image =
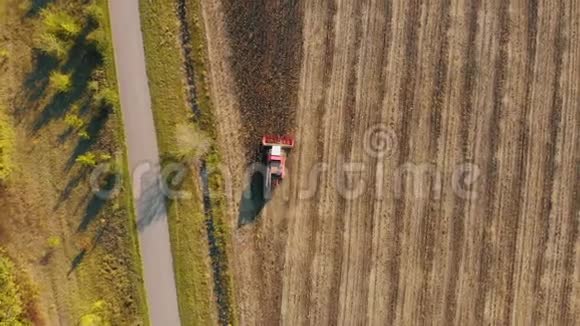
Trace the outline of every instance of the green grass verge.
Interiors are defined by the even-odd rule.
[[[127,227],[130,232],[125,236],[128,238],[130,251],[134,261],[133,272],[131,275],[132,282],[135,286],[135,290],[137,297],[137,310],[142,319],[144,325],[150,324],[143,277],[143,270],[139,247],[136,213],[133,197],[128,160],[127,148],[125,140],[124,125],[122,115],[118,113],[117,117],[118,121],[115,135],[116,143],[119,149],[119,158],[122,171],[120,171],[123,177],[122,192],[119,200],[121,206],[126,207]],[[109,46],[105,51],[104,65],[106,77],[112,89],[118,90],[118,82],[116,76],[116,71],[113,48]],[[103,29],[108,40],[107,44],[112,44],[112,33],[108,7],[108,2],[113,0],[97,0],[97,4],[102,10],[104,14],[103,21],[107,23],[103,24]]]
[[[18,271],[16,267],[12,261],[0,247],[0,325],[20,326],[29,325],[33,322],[29,319],[32,314],[31,307],[35,306],[35,296],[28,283],[22,279],[22,272]]]
[[[154,115],[161,155],[166,158],[174,158],[176,153],[183,152],[177,130],[186,123],[193,130],[199,130],[208,139],[209,147],[204,157],[209,171],[209,184],[216,241],[219,252],[219,263],[222,276],[217,282],[221,282],[221,287],[227,289],[225,294],[230,313],[227,321],[233,325],[237,324],[234,297],[233,281],[227,261],[230,241],[230,233],[227,221],[223,183],[223,178],[219,170],[220,160],[217,148],[217,134],[206,74],[206,66],[205,37],[201,15],[200,5],[199,1],[186,1],[189,25],[192,39],[193,58],[187,58],[193,62],[196,74],[196,91],[197,103],[202,113],[199,119],[195,118],[188,105],[184,79],[182,50],[179,44],[179,23],[176,11],[176,2],[166,2],[141,0],[141,12],[148,71]],[[204,222],[203,205],[201,201],[199,178],[195,173],[182,185],[182,189],[194,194],[192,199],[171,201],[169,207],[169,217],[181,317],[184,325],[195,325],[211,321],[215,323],[217,309],[214,302],[207,301],[215,295],[211,291],[211,271],[208,265],[208,248]]]
[[[0,220],[0,243],[17,263],[29,270],[34,283],[39,285],[40,323],[49,324],[60,319],[61,323],[76,324],[87,314],[100,314],[99,318],[114,325],[148,325],[148,318],[136,232],[135,218],[128,172],[122,120],[118,109],[104,115],[90,86],[93,81],[104,90],[116,90],[117,86],[111,41],[111,31],[106,0],[42,1],[22,1],[10,0],[0,5],[0,9],[9,8],[7,15],[0,11],[0,48],[7,50],[0,67],[0,104],[6,107],[10,120],[18,121],[14,126],[15,139],[13,160],[14,170],[5,187],[0,188],[0,211],[11,212]],[[89,171],[75,163],[75,158],[89,152],[109,154],[117,158],[119,167],[124,173],[120,195],[113,200],[101,201],[92,194],[87,181]],[[61,55],[58,60],[40,56],[33,48],[38,46],[39,35],[46,32],[42,12],[44,8],[52,8],[59,18],[50,23],[57,27],[62,22],[76,34],[57,44]],[[71,85],[60,93],[46,86],[52,72],[64,72],[71,75]],[[84,121],[86,139],[71,130],[64,120],[69,113]],[[100,15],[100,28],[90,33],[87,14],[90,7],[91,13]],[[74,17],[74,23],[82,27],[82,32],[74,27],[68,17]],[[92,42],[103,56],[103,60],[98,59]],[[117,98],[107,91],[105,101]]]
[[[0,183],[5,182],[13,168],[12,163],[12,159],[14,148],[14,133],[12,123],[9,118],[5,111],[4,107],[0,107]]]
[[[222,279],[218,280],[227,291],[226,296],[227,304],[230,310],[229,323],[237,326],[237,309],[234,296],[235,292],[233,277],[228,262],[228,257],[231,257],[231,231],[228,223],[226,201],[224,185],[224,177],[220,169],[222,164],[217,144],[218,135],[214,110],[209,91],[208,67],[207,47],[200,0],[186,0],[189,24],[192,41],[193,57],[189,59],[193,62],[196,74],[196,87],[197,103],[201,112],[201,116],[198,122],[201,129],[212,139],[212,145],[206,157],[206,163],[210,172],[208,179],[210,189],[216,241],[220,252],[219,263],[223,274]]]
[[[187,104],[182,66],[183,62],[179,45],[179,24],[176,14],[174,1],[156,1],[140,0],[141,19],[151,98],[160,154],[165,161],[175,156],[180,150],[177,132],[179,127],[196,128],[190,124],[193,115]],[[193,198],[172,200],[168,204],[169,227],[172,244],[173,258],[181,321],[183,325],[204,325],[217,323],[215,306],[212,299],[213,295],[208,258],[208,248],[203,210],[199,188],[197,172],[193,171],[181,186],[181,190],[191,193]]]

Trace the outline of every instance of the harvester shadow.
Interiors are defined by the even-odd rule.
[[[264,172],[262,171],[256,170],[251,173],[250,181],[242,195],[240,201],[239,215],[238,222],[238,227],[241,227],[247,224],[253,223],[259,216],[267,201],[264,192]]]

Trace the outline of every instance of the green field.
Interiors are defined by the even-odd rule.
[[[27,318],[39,323],[73,325],[99,321],[120,325],[140,325],[148,323],[133,209],[126,165],[126,154],[119,108],[106,0],[84,1],[25,1],[7,0],[0,4],[0,152],[2,171],[7,171],[0,182],[0,245],[19,271],[36,290],[34,311],[27,311]],[[94,194],[89,181],[93,164],[108,163],[114,168],[93,181],[94,186],[108,187],[116,172],[122,172],[120,193],[111,200],[103,200]]]

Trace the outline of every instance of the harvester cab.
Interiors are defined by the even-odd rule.
[[[275,189],[285,177],[286,171],[285,162],[286,164],[287,155],[289,150],[294,147],[294,138],[287,135],[279,136],[281,135],[267,135],[262,138],[262,145],[264,156],[264,162],[266,167],[264,184],[266,192],[268,193]]]

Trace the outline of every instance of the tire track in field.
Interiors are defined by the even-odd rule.
[[[383,71],[376,68],[383,66],[384,58],[382,33],[386,24],[384,19],[381,1],[372,0],[364,2],[361,15],[363,19],[359,45],[356,40],[353,47],[359,50],[355,64],[357,79],[352,92],[355,96],[353,104],[354,114],[350,122],[354,129],[351,137],[347,162],[362,162],[365,167],[376,166],[378,159],[373,157],[368,157],[362,149],[365,139],[363,130],[368,130],[374,122],[380,121],[381,110],[376,110],[381,99],[380,92],[376,91],[381,83]],[[339,323],[344,325],[357,324],[365,319],[368,307],[369,279],[371,268],[371,260],[366,258],[372,251],[372,241],[374,229],[373,222],[369,217],[374,216],[374,191],[371,184],[365,183],[364,197],[358,197],[348,200],[345,208],[344,249],[342,253],[342,274],[340,287],[339,312]],[[360,176],[361,181],[375,180],[376,171],[365,169]]]
[[[514,258],[510,260],[510,269],[512,275],[508,284],[508,291],[506,300],[507,304],[503,318],[510,323],[512,322],[512,312],[514,299],[516,279],[515,267],[515,257],[517,257],[517,248],[518,236],[520,229],[520,217],[525,195],[526,173],[528,166],[526,158],[529,152],[529,132],[530,126],[528,122],[529,116],[531,110],[532,82],[527,82],[524,98],[523,109],[520,121],[521,125],[518,137],[518,143],[520,147],[519,154],[517,158],[517,168],[518,174],[514,180],[514,184],[511,188],[518,191],[515,204],[513,221],[514,220],[513,228],[516,232],[510,245],[510,256]],[[529,0],[527,19],[527,40],[526,73],[524,79],[531,80],[534,75],[534,68],[536,64],[537,31],[538,27],[538,0]]]
[[[565,319],[560,321],[561,324],[567,323],[571,325],[578,325],[580,315],[578,311],[579,307],[575,305],[575,310],[570,306],[574,306],[573,296],[574,292],[574,278],[575,270],[579,268],[576,249],[578,248],[580,229],[580,182],[576,182],[575,186],[570,187],[567,198],[571,201],[569,211],[565,213],[569,218],[563,221],[568,224],[567,244],[565,249],[564,266],[566,277],[559,296],[563,306],[563,312],[560,316]],[[580,166],[580,138],[576,133],[576,140],[572,150],[575,155],[574,166],[571,180],[580,180],[580,171],[577,166]],[[576,114],[576,129],[580,124],[580,119],[577,111]],[[576,301],[578,302],[577,296],[580,295],[576,288]],[[578,287],[577,280],[575,285]]]
[[[575,325],[577,316],[571,315],[570,305],[572,297],[566,293],[572,286],[571,280],[574,276],[573,250],[579,242],[577,236],[577,222],[574,218],[574,214],[568,215],[574,195],[565,190],[566,185],[574,190],[578,184],[578,179],[573,177],[578,173],[578,165],[572,165],[578,154],[574,149],[578,141],[574,134],[578,128],[569,128],[572,123],[577,127],[578,102],[577,89],[568,86],[566,79],[561,79],[562,75],[569,77],[574,73],[574,64],[577,54],[568,37],[570,29],[577,27],[573,22],[574,17],[569,3],[561,2],[557,11],[553,11],[558,18],[554,34],[554,52],[552,58],[555,69],[551,98],[551,111],[549,115],[551,122],[556,124],[556,135],[553,128],[548,130],[548,146],[554,146],[548,150],[555,152],[548,162],[548,169],[553,175],[547,208],[546,217],[549,221],[550,228],[548,233],[546,246],[542,257],[540,289],[545,295],[544,301],[536,303],[537,311],[541,309],[545,315],[544,323],[549,324]],[[576,180],[576,185],[570,185],[567,180]]]
[[[557,155],[556,144],[550,144],[550,139],[554,137],[553,132],[558,133],[559,123],[553,120],[553,114],[557,108],[554,101],[558,91],[555,82],[559,81],[562,69],[555,64],[559,54],[553,51],[558,47],[541,46],[536,49],[537,62],[533,76],[532,101],[530,117],[530,138],[536,140],[529,143],[530,151],[527,157],[527,171],[524,185],[525,189],[520,218],[523,222],[521,234],[519,234],[516,267],[519,275],[515,284],[514,314],[516,322],[530,322],[547,318],[543,304],[558,305],[554,300],[549,300],[545,295],[551,291],[545,288],[547,280],[544,274],[545,265],[558,264],[559,259],[552,255],[545,257],[546,251],[558,246],[559,237],[550,238],[551,231],[562,227],[555,224],[551,217],[553,208],[550,202],[553,196],[555,172],[550,161]],[[537,36],[538,44],[557,44],[559,36],[558,27],[560,18],[558,10],[553,10],[551,2],[541,1],[538,10],[540,14]],[[549,281],[559,282],[561,276],[553,274]]]
[[[330,85],[331,76],[334,59],[335,26],[334,21],[336,13],[336,3],[333,1],[324,1],[323,7],[326,7],[323,27],[325,27],[324,31],[325,35],[324,40],[324,56],[323,54],[324,65],[322,83],[324,89],[328,89]],[[315,273],[314,254],[310,255],[308,264],[310,267],[309,271],[311,276],[308,282],[308,287],[306,301],[311,302],[312,293],[314,290],[312,276]],[[322,96],[316,109],[317,113],[316,117],[318,122],[322,123],[324,117],[327,100],[327,96]],[[313,234],[319,233],[320,219],[316,212],[316,205],[313,204],[309,210],[314,217],[312,220],[312,225]],[[318,132],[317,141],[317,162],[324,162],[324,154],[322,150],[325,147],[321,137],[322,133]],[[315,254],[318,244],[318,237],[315,235],[310,243],[310,252]],[[317,185],[320,181],[320,176],[317,176]],[[317,194],[319,199],[320,193],[317,189]],[[328,300],[332,299],[329,295]],[[312,308],[308,311],[312,312]]]
[[[541,220],[539,243],[536,249],[536,267],[533,282],[533,292],[540,294],[534,298],[533,320],[542,320],[542,315],[545,313],[546,299],[545,295],[550,289],[542,289],[541,281],[547,267],[548,262],[544,259],[547,253],[549,237],[549,231],[553,227],[551,218],[553,205],[552,199],[552,195],[554,191],[554,185],[556,169],[557,140],[560,132],[560,121],[562,113],[562,100],[560,82],[562,72],[563,56],[563,39],[562,30],[564,21],[560,19],[556,26],[553,48],[553,63],[555,67],[555,71],[551,86],[553,90],[551,96],[548,129],[547,161],[542,175],[543,179],[541,204],[539,214]],[[559,2],[558,13],[556,17],[560,18],[564,16],[563,2]]]
[[[563,116],[562,153],[570,155],[570,178],[566,178],[563,172],[562,181],[572,180],[575,184],[570,187],[563,200],[569,202],[569,209],[563,212],[562,222],[568,225],[564,251],[564,266],[565,276],[559,296],[562,306],[561,313],[555,312],[556,317],[560,316],[558,323],[563,324],[578,325],[580,316],[580,285],[576,277],[580,275],[578,271],[580,260],[580,253],[576,251],[580,246],[580,181],[580,134],[580,113],[577,108],[580,103],[580,94],[578,88],[573,87],[580,82],[580,77],[575,80],[567,80],[568,86],[563,90],[566,92],[564,106],[569,113]],[[562,70],[568,77],[577,75],[580,53],[580,47],[576,45],[578,41],[570,38],[568,42],[568,57],[566,68]],[[577,35],[580,31],[580,4],[576,2],[570,2],[568,14],[570,15],[568,27]],[[566,147],[566,143],[571,143],[569,151]],[[564,184],[561,188],[565,188]]]
[[[336,13],[336,5],[334,1],[324,1],[325,12],[324,23],[324,31],[325,35],[324,40],[323,71],[322,84],[324,89],[329,89],[334,58],[335,26],[334,21]],[[309,252],[310,252],[308,264],[309,268],[309,276],[306,283],[307,287],[305,301],[312,302],[312,295],[315,290],[313,283],[313,276],[316,273],[315,258],[316,249],[319,244],[319,237],[316,235],[320,232],[321,226],[321,222],[320,217],[317,213],[317,207],[316,203],[320,202],[320,190],[316,189],[316,196],[317,200],[313,201],[309,210],[311,217],[312,225],[311,230],[314,235],[309,245]],[[324,149],[323,134],[318,128],[316,137],[317,143],[317,162],[324,162],[324,153],[322,149]],[[322,123],[325,112],[327,100],[327,96],[323,96],[316,108],[316,121]],[[310,307],[307,317],[309,323],[313,323],[316,319],[315,304]],[[317,175],[316,185],[320,184],[320,175]],[[330,293],[327,299],[329,303],[333,299]]]
[[[409,152],[409,133],[410,118],[412,114],[411,109],[412,94],[415,87],[415,74],[417,58],[417,39],[419,26],[417,22],[420,15],[420,4],[421,0],[413,0],[405,2],[407,14],[405,16],[406,21],[405,26],[405,65],[403,79],[401,82],[401,108],[402,113],[401,128],[398,134],[400,151],[398,159],[398,166],[400,166],[408,160]],[[394,227],[396,232],[394,242],[396,249],[395,257],[390,271],[392,282],[398,286],[390,293],[389,303],[388,324],[394,324],[397,316],[397,299],[401,295],[399,287],[400,281],[400,272],[401,264],[400,260],[401,252],[401,234],[404,227],[403,217],[405,212],[406,204],[406,186],[403,181],[401,191],[401,197],[396,199],[394,219],[395,223]]]
[[[429,145],[431,157],[436,157],[439,152],[439,141],[441,133],[441,112],[443,108],[443,104],[447,91],[447,86],[446,81],[448,76],[449,56],[449,43],[450,19],[451,14],[450,9],[450,4],[451,0],[442,0],[441,12],[442,20],[438,26],[440,30],[438,34],[442,34],[442,39],[438,54],[437,66],[435,76],[435,80],[431,97],[432,114],[431,115],[431,136]]]
[[[476,43],[476,38],[478,30],[478,25],[480,5],[480,0],[469,1],[469,5],[466,10],[468,30],[467,45],[465,59],[465,67],[463,83],[461,92],[463,100],[462,109],[459,128],[460,132],[461,151],[464,159],[468,158],[468,147],[467,140],[470,139],[469,135],[472,130],[470,123],[472,117],[473,107],[472,103],[474,92],[475,78],[478,68],[476,62],[475,52],[477,48]],[[471,198],[467,204],[465,199],[456,200],[453,207],[451,234],[449,236],[453,245],[449,248],[451,255],[449,272],[447,276],[447,292],[445,310],[445,323],[449,325],[455,321],[457,301],[457,285],[460,268],[464,246],[464,234],[466,205],[472,203]]]
[[[331,75],[346,69],[350,70],[346,76],[337,76],[345,85],[343,97],[338,103],[338,107],[326,106],[327,117],[332,117],[332,111],[336,109],[341,111],[340,116],[334,119],[341,119],[341,133],[343,137],[339,138],[339,143],[333,154],[333,146],[329,144],[329,152],[325,159],[332,161],[331,165],[336,165],[327,176],[329,182],[336,181],[327,190],[335,192],[330,198],[334,198],[334,223],[329,226],[333,230],[326,235],[330,247],[326,250],[326,255],[330,255],[331,259],[329,275],[324,276],[319,274],[319,277],[328,278],[327,307],[320,307],[326,311],[326,322],[330,324],[338,324],[339,315],[341,311],[340,302],[340,288],[343,281],[348,282],[342,275],[345,227],[346,219],[347,199],[339,193],[337,181],[342,178],[340,162],[336,161],[340,157],[347,163],[351,157],[352,138],[347,135],[352,135],[355,106],[355,98],[357,79],[356,69],[358,64],[357,52],[345,54],[347,58],[342,67],[337,67],[336,59],[340,59],[340,51],[350,52],[358,46],[351,47],[351,42],[360,46],[362,32],[360,21],[362,1],[352,3],[352,8],[347,8],[352,12],[349,17],[336,18],[334,29],[334,33],[342,27],[347,29],[344,35],[336,35],[339,40],[334,46],[338,47],[342,45],[344,49],[340,49],[338,58],[333,59],[333,70]],[[340,1],[337,10],[347,10],[345,6],[346,1]],[[330,92],[325,95],[332,99],[336,94]],[[331,142],[336,142],[335,138],[331,136]],[[332,128],[327,131],[331,132]]]
[[[328,320],[331,325],[338,325],[339,314],[345,309],[340,306],[340,291],[342,283],[350,281],[348,268],[346,271],[346,277],[343,278],[343,263],[345,247],[344,242],[345,232],[350,232],[350,230],[345,228],[346,220],[349,216],[348,211],[349,204],[346,197],[339,194],[337,205],[337,215],[334,217],[338,220],[334,234],[334,244],[332,252],[334,268],[330,276],[330,281],[331,285],[329,295]],[[344,162],[352,162],[352,152],[353,138],[347,135],[353,135],[356,105],[356,95],[358,80],[358,75],[357,70],[360,58],[357,50],[353,56],[353,61],[349,63],[349,76],[347,80],[346,97],[344,104],[343,120],[342,124],[345,137],[344,136],[339,148],[339,156],[344,158]],[[361,13],[363,1],[356,1],[353,16],[356,17],[354,23],[354,49],[358,49],[361,47],[362,29],[362,22]],[[334,178],[344,178],[340,171],[340,166]],[[350,247],[346,247],[346,252],[350,251]],[[349,259],[348,254],[345,259]]]
[[[348,199],[339,194],[338,199],[336,215],[340,222],[336,224],[334,249],[332,254],[335,258],[334,265],[334,270],[331,276],[331,285],[329,294],[330,298],[328,312],[328,320],[331,325],[339,325],[339,320],[341,315],[346,308],[340,304],[340,300],[343,295],[340,288],[345,284],[346,288],[351,280],[348,261],[351,257],[347,254],[351,250],[350,241],[345,249],[345,234],[352,231],[347,220],[352,213],[350,210],[352,203],[347,202]],[[356,98],[357,86],[359,82],[359,75],[357,71],[360,59],[359,55],[359,51],[355,51],[354,57],[350,67],[350,71],[346,91],[347,93],[344,105],[343,126],[344,134],[348,136],[343,138],[338,155],[344,158],[344,162],[352,162],[352,153],[353,137],[347,135],[353,135],[357,103]],[[362,12],[363,1],[356,1],[354,12],[354,44],[353,49],[360,49],[362,41]],[[338,167],[338,174],[334,177],[343,180],[347,178],[341,174],[341,167]],[[346,271],[343,270],[343,265],[347,266]],[[340,323],[344,324],[344,318]]]
[[[487,167],[486,171],[488,195],[486,202],[487,217],[484,217],[482,242],[479,255],[480,258],[478,276],[478,286],[475,305],[479,308],[476,312],[476,320],[480,322],[484,322],[484,309],[490,292],[491,278],[491,268],[493,261],[492,253],[493,244],[491,240],[491,229],[494,218],[497,218],[495,203],[497,199],[498,188],[498,165],[499,143],[502,136],[501,132],[500,121],[502,117],[502,113],[505,83],[506,77],[507,45],[509,38],[508,12],[509,4],[509,0],[504,0],[500,2],[498,10],[498,51],[495,58],[493,89],[493,108],[490,122],[488,135],[490,162]]]
[[[379,192],[374,192],[372,220],[373,229],[372,233],[371,254],[372,257],[371,262],[375,263],[369,267],[369,290],[365,323],[367,325],[373,325],[377,323],[370,316],[374,317],[380,314],[380,310],[376,306],[376,298],[378,286],[377,265],[380,261],[380,254],[379,241],[382,236],[381,232],[383,223],[382,208],[384,190],[383,188],[384,182],[383,178],[384,162],[377,160],[375,167],[375,175],[380,170],[381,175],[380,180],[377,176],[373,179],[376,183],[374,189]],[[385,102],[386,90],[385,90],[387,74],[386,70],[389,62],[388,57],[392,43],[392,30],[391,25],[392,15],[392,6],[390,1],[382,2],[383,6],[378,11],[383,13],[385,20],[382,30],[383,40],[383,55],[380,67],[381,74],[379,78],[378,87],[378,97],[377,110],[380,114],[378,121],[384,124],[384,110],[383,105]]]
[[[450,14],[450,0],[445,0],[440,3],[437,18],[437,30],[433,40],[439,40],[439,48],[435,57],[435,67],[433,73],[433,79],[431,95],[429,121],[427,153],[427,160],[431,161],[436,159],[439,155],[439,145],[441,134],[441,112],[447,88],[446,81],[449,62],[448,58],[449,46]],[[434,273],[434,263],[436,240],[436,230],[441,223],[437,215],[437,208],[441,208],[440,193],[434,194],[438,190],[434,187],[437,180],[431,178],[427,186],[428,196],[425,201],[425,212],[422,217],[419,234],[426,234],[422,239],[420,248],[426,252],[422,258],[424,274],[422,281],[422,289],[419,300],[419,309],[418,313],[421,318],[421,323],[426,323],[425,317],[433,316],[435,307],[431,304],[433,299],[433,288],[440,286],[432,280]]]
[[[327,52],[323,45],[327,44],[327,36],[315,32],[326,29],[324,17],[328,14],[318,11],[325,7],[323,3],[314,8],[314,3],[307,2],[307,6],[317,10],[307,15],[306,37],[316,38],[316,43],[306,48],[307,52],[304,63],[308,69],[304,71],[301,86],[305,101],[297,116],[302,123],[300,130],[321,129],[323,140],[323,146],[318,152],[304,146],[300,150],[301,159],[307,159],[313,166],[317,163],[315,159],[323,152],[323,162],[329,163],[328,169],[321,174],[321,186],[316,214],[311,214],[302,207],[296,208],[296,215],[306,218],[317,218],[320,226],[320,230],[307,230],[309,238],[304,241],[300,225],[291,229],[291,238],[297,237],[298,242],[308,241],[307,247],[312,246],[312,237],[316,237],[315,242],[315,253],[309,253],[298,250],[299,246],[295,245],[288,251],[286,265],[291,268],[286,274],[283,311],[291,316],[284,321],[289,324],[304,323],[310,321],[310,315],[321,320],[316,323],[328,324],[330,300],[335,300],[330,290],[335,285],[329,277],[335,270],[338,258],[335,254],[338,239],[342,239],[342,228],[340,218],[344,212],[338,211],[340,199],[334,186],[337,170],[335,160],[343,145],[345,116],[347,113],[346,102],[350,76],[348,72],[354,61],[354,52],[349,49],[349,41],[354,38],[354,4],[344,1],[338,3],[338,14],[335,18],[336,41],[333,47],[332,72],[328,89],[321,89],[318,81],[313,85],[310,79],[324,80],[324,68],[318,64],[319,56]],[[296,263],[304,269],[303,274],[313,271],[311,281],[304,287],[303,280],[292,275]],[[320,105],[318,99],[324,98],[324,114],[321,122],[314,119],[304,120],[309,114],[320,115],[311,109]],[[305,300],[307,290],[311,291],[309,301]],[[312,172],[308,171],[298,171],[299,174]],[[320,144],[320,139],[315,143]]]
[[[329,276],[330,282],[330,290],[328,293],[327,321],[332,325],[337,325],[341,309],[340,302],[340,287],[343,281],[348,282],[348,277],[343,280],[342,271],[344,245],[345,221],[347,217],[346,210],[348,205],[347,200],[344,196],[337,196],[336,208],[334,218],[338,220],[334,226],[332,244],[332,249],[330,254],[333,258],[333,268]],[[358,65],[358,57],[355,53],[351,62],[349,62],[350,68],[349,76],[346,82],[346,98],[341,109],[343,111],[342,120],[343,131],[345,135],[352,135],[353,131],[353,122],[355,115],[356,98],[355,98],[358,75],[356,69]],[[356,1],[353,10],[353,15],[357,19],[354,23],[354,44],[353,48],[358,49],[361,43],[362,28],[360,16],[361,16],[362,1]],[[338,155],[344,158],[344,162],[350,162],[351,158],[352,137],[346,136],[341,139],[341,143],[338,150]],[[332,178],[343,178],[338,169],[337,175],[329,176]],[[326,159],[337,159],[331,156]],[[326,107],[327,111],[334,108]],[[336,25],[333,29],[333,34],[336,29]]]
[[[412,168],[405,172],[400,169],[397,173],[404,173],[403,182],[408,182],[407,188],[406,205],[404,217],[405,225],[403,247],[403,256],[408,257],[402,265],[401,269],[405,275],[402,282],[405,286],[404,296],[399,298],[403,307],[400,322],[406,324],[421,324],[426,323],[426,313],[430,314],[434,306],[425,302],[430,294],[431,289],[429,281],[433,267],[435,226],[440,223],[438,219],[431,218],[431,204],[440,197],[438,172],[431,169],[431,163],[434,159],[430,154],[429,144],[435,140],[430,132],[432,128],[430,123],[433,109],[429,106],[437,76],[437,67],[439,48],[444,37],[441,26],[443,11],[442,2],[426,2],[422,5],[419,26],[417,49],[417,67],[414,74],[416,80],[412,97],[412,110],[410,126],[414,126],[409,135],[409,156],[405,164],[416,164],[420,167],[430,166],[426,173],[417,175]],[[402,164],[399,169],[405,168]]]

